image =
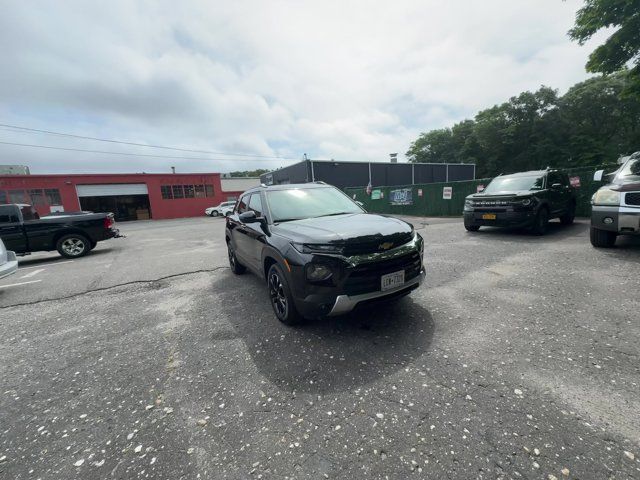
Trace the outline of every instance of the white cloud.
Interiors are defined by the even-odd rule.
[[[421,131],[450,125],[510,96],[545,84],[563,90],[586,76],[583,66],[592,45],[580,47],[566,37],[580,0],[515,2],[502,0],[442,2],[436,0],[387,2],[351,1],[128,2],[123,0],[102,3],[70,2],[6,2],[0,22],[0,122],[92,136],[217,151],[230,151],[299,158],[304,152],[315,158],[385,161],[389,152],[403,153]],[[27,163],[36,172],[85,171],[167,171],[171,164],[183,171],[222,171],[283,165],[281,160],[224,161],[182,160],[124,157],[0,146],[0,163]],[[0,140],[90,149],[165,154],[169,152],[13,132],[0,129]]]

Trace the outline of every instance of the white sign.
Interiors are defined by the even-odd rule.
[[[418,196],[421,197],[423,196],[423,192],[422,189],[418,189]]]
[[[60,212],[64,212],[64,206],[60,205],[51,205],[50,208],[50,212],[53,213]]]
[[[447,200],[451,200],[452,198],[452,187],[443,187],[443,199]]]

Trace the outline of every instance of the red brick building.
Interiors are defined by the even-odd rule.
[[[201,216],[206,208],[237,197],[242,192],[222,192],[220,173],[160,174],[146,174],[62,174],[30,175],[0,175],[0,203],[28,203],[34,205],[41,216],[56,211],[70,212],[84,210],[99,212],[113,212],[117,220],[162,219]]]

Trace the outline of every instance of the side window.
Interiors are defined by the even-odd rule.
[[[15,207],[11,206],[0,206],[0,224],[5,223],[18,223],[19,219],[16,213]]]
[[[238,203],[237,207],[236,208],[236,213],[240,214],[246,212],[248,208],[247,206],[248,198],[249,200],[249,195],[244,195]]]
[[[262,211],[263,211],[262,206],[261,197],[260,193],[254,193],[253,195],[252,193],[249,203],[249,210],[255,211],[256,217],[261,217],[263,216]]]
[[[553,185],[557,183],[563,184],[562,183],[562,182],[560,174],[556,172],[552,172],[550,173],[549,173],[547,182],[548,182],[547,188],[549,188]]]

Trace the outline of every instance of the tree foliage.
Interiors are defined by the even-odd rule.
[[[258,177],[263,174],[268,172],[271,170],[265,169],[257,169],[255,170],[235,171],[228,173],[232,177]]]
[[[611,75],[592,78],[575,85],[562,97],[556,90],[544,86],[535,92],[524,92],[504,103],[479,112],[473,120],[465,120],[449,128],[434,130],[421,134],[411,145],[406,155],[411,162],[452,163],[476,163],[479,177],[543,168],[547,166],[568,167],[593,165],[614,160],[620,155],[640,149],[640,98],[622,95],[630,80],[628,71]]]
[[[608,74],[626,69],[628,65],[632,65],[630,81],[628,92],[640,97],[640,0],[586,0],[584,7],[579,10],[576,16],[575,26],[569,32],[570,37],[582,45],[603,28],[613,29],[613,32],[604,43],[596,48],[590,55],[586,67],[588,72]]]

